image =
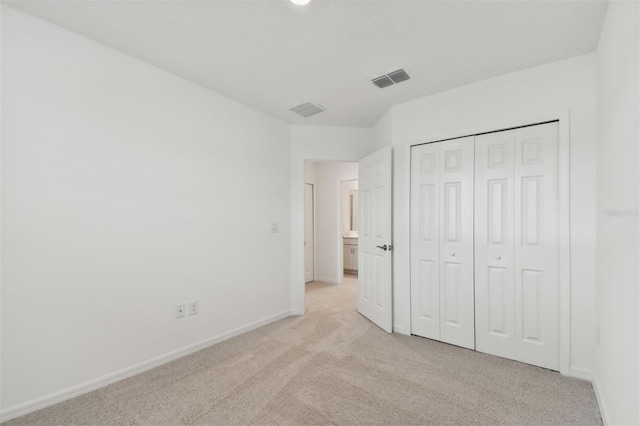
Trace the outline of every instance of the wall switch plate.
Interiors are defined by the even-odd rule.
[[[183,318],[185,315],[185,304],[179,304],[175,306],[175,317],[176,319]]]
[[[193,301],[188,303],[188,315],[195,315],[199,313],[199,301],[197,300]]]
[[[272,222],[271,225],[271,232],[274,233],[279,233],[279,223],[277,222]]]

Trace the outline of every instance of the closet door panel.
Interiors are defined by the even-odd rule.
[[[440,340],[440,291],[439,282],[440,278],[439,267],[440,258],[439,249],[439,235],[440,231],[439,216],[440,205],[439,198],[440,189],[439,184],[440,144],[436,143],[412,147],[411,152],[411,329],[411,333],[420,336]]]
[[[555,370],[559,368],[558,335],[559,319],[558,220],[558,123],[547,124],[517,129],[515,139],[515,237],[515,283],[516,359],[521,361]]]
[[[515,131],[505,131],[477,136],[475,140],[475,279],[476,347],[479,351],[513,359],[515,355],[515,325],[514,260],[513,256],[514,246],[514,149]]]
[[[440,265],[440,340],[452,344],[475,350],[474,301],[473,244],[474,137],[468,137],[441,142],[440,153]]]

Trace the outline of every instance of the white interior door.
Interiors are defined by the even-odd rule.
[[[463,138],[417,146],[412,149],[411,188],[411,290],[412,311],[411,333],[468,348],[475,349],[473,259],[473,200],[474,144],[473,137]]]
[[[556,122],[513,130],[493,133],[476,137],[476,226],[476,321],[478,350],[555,370],[559,368],[558,334],[559,328],[558,215],[558,127]]]
[[[559,370],[559,275],[558,230],[559,193],[558,180],[558,122],[517,129],[515,139],[515,168],[514,172],[515,188],[515,239],[514,243],[516,339],[516,360],[555,370]]]
[[[475,349],[475,338],[473,240],[474,240],[473,217],[474,137],[468,137],[441,142],[440,205],[440,327],[441,341],[472,349]]]
[[[359,254],[358,297],[358,309],[360,313],[387,332],[392,332],[392,225],[391,221],[392,193],[392,154],[391,147],[386,147],[364,158],[359,161],[359,235],[358,250]]]
[[[314,188],[312,184],[305,184],[305,240],[304,244],[305,248],[305,282],[310,282],[314,280],[314,227],[313,190]]]
[[[440,186],[439,182],[440,152],[440,143],[432,143],[412,147],[411,152],[411,267],[410,275],[411,289],[411,333],[420,336],[440,340],[440,223],[439,219],[440,205]]]
[[[476,321],[476,350],[508,358],[515,359],[515,310],[514,261],[514,150],[515,130],[476,136],[475,199],[475,253]]]

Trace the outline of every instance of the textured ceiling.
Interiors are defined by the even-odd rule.
[[[303,7],[283,1],[125,1],[29,1],[4,3],[107,45],[291,123],[325,125],[372,126],[392,105],[509,72],[595,51],[607,4],[603,1],[339,1],[315,0]],[[371,84],[370,78],[403,66],[413,79],[386,89],[379,89]],[[292,106],[307,100],[322,104],[328,111],[305,119],[287,110]]]

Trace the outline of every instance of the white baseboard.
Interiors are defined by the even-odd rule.
[[[403,326],[395,325],[393,327],[393,332],[396,333],[406,335],[410,335],[410,331],[407,327]]]
[[[293,316],[297,316],[304,315],[304,310],[298,309],[293,309],[290,311],[290,315]]]
[[[581,379],[592,382],[593,380],[593,372],[590,370],[584,368],[571,366],[569,370],[569,376],[572,377]]]
[[[594,392],[599,406],[600,412],[602,419],[604,425],[611,425],[609,418],[607,407],[596,375],[594,375],[592,381]]]
[[[116,382],[141,373],[208,347],[265,325],[287,317],[291,315],[292,311],[286,311],[265,318],[235,329],[168,353],[150,359],[126,368],[45,396],[10,407],[0,411],[0,422],[4,422],[30,413],[101,388]]]

